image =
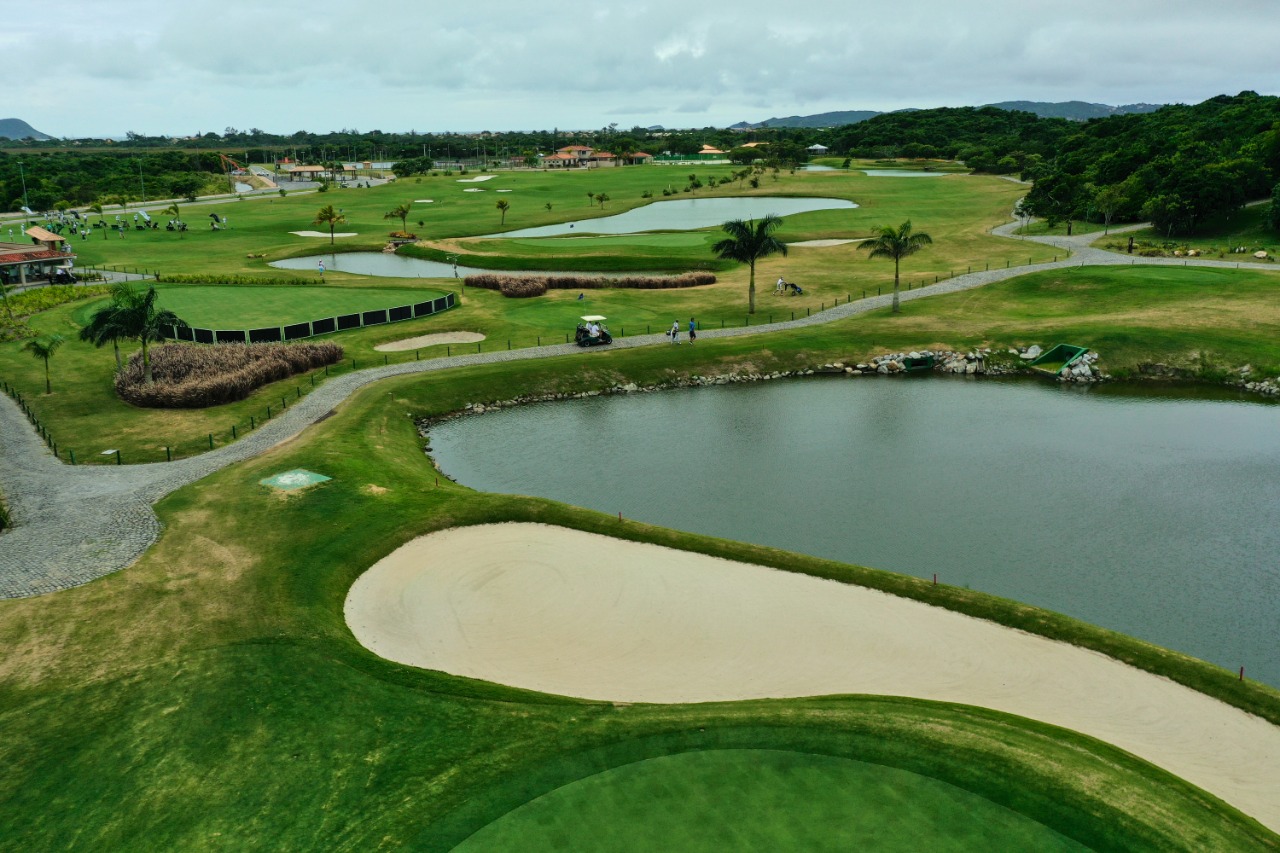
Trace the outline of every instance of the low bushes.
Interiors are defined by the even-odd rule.
[[[308,278],[294,277],[287,278],[249,275],[212,273],[204,274],[172,274],[156,273],[156,280],[167,283],[190,284],[259,285],[316,285],[318,278],[314,275]]]
[[[664,289],[683,288],[716,283],[717,278],[713,274],[705,272],[690,272],[675,276],[633,276],[611,277],[566,275],[552,276],[516,276],[496,274],[480,274],[464,277],[465,285],[485,289],[496,290],[510,298],[524,298],[543,295],[549,289],[581,290],[613,288],[636,289]]]
[[[202,408],[243,399],[259,387],[308,370],[338,362],[343,356],[343,348],[335,344],[326,343],[272,343],[203,345],[172,343],[154,347],[149,351],[154,382],[146,384],[141,353],[135,353],[115,379],[115,389],[120,398],[136,406],[155,408]]]

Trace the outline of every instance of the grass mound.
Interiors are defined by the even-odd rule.
[[[336,363],[343,357],[343,348],[331,342],[282,344],[274,343],[201,345],[181,344],[165,344],[152,349],[150,359],[154,382],[147,383],[141,353],[135,353],[114,381],[117,394],[125,401],[137,406],[153,408],[202,408],[243,399],[259,387],[314,368]]]

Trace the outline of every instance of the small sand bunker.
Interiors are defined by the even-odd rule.
[[[464,192],[473,193],[483,192],[486,191],[482,188],[467,188],[463,190]]]
[[[418,349],[434,345],[460,343],[475,343],[485,340],[485,335],[471,332],[444,332],[424,335],[383,344],[373,347],[378,352],[397,352]]]
[[[812,247],[816,248],[825,247],[829,247],[854,243],[863,242],[866,238],[859,239],[823,239],[792,242],[787,245],[794,247]]]
[[[510,189],[497,189],[496,192],[501,193],[509,193],[513,191]]]
[[[311,230],[306,230],[302,231],[293,231],[289,233],[303,237],[323,237],[327,238],[331,235],[327,232],[322,232]],[[336,232],[331,236],[336,237],[351,237],[358,236],[358,232]]]
[[[497,176],[493,175],[482,175],[470,178],[463,178],[457,179],[457,182],[470,183],[476,183],[490,180]]]
[[[904,696],[987,707],[1075,730],[1116,745],[1210,792],[1274,829],[1280,829],[1280,728],[1202,694],[1094,652],[862,587],[548,525],[502,524],[451,529],[417,539],[392,552],[356,580],[345,601],[345,618],[358,641],[378,655],[402,663],[534,690],[598,700],[675,703],[859,693]]]
[[[425,204],[434,203],[434,199],[417,199],[414,203],[421,203]]]

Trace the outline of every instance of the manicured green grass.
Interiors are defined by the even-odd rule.
[[[1251,364],[1259,376],[1280,374],[1280,276],[1262,272],[1167,267],[1117,266],[1036,273],[972,291],[905,304],[899,316],[881,312],[835,324],[762,338],[701,342],[697,352],[633,352],[607,363],[620,365],[598,381],[605,385],[622,376],[650,376],[654,382],[689,372],[751,371],[763,365],[784,370],[908,349],[1047,344],[1068,341],[1100,351],[1103,369],[1116,376],[1132,375],[1147,361],[1173,365],[1210,380],[1222,380],[1231,369]],[[163,460],[166,446],[179,456],[207,450],[210,432],[218,445],[230,440],[232,423],[241,432],[285,396],[310,391],[312,378],[305,376],[261,389],[246,401],[205,411],[139,411],[118,401],[111,386],[112,354],[77,341],[76,307],[64,305],[30,319],[38,334],[60,333],[69,339],[51,362],[55,394],[44,396],[42,367],[15,343],[0,344],[0,377],[17,386],[62,448],[75,449],[80,462],[106,447],[123,449],[126,462]],[[554,291],[538,299],[506,299],[492,291],[467,290],[461,307],[440,315],[330,336],[360,365],[564,342],[582,313],[603,313],[616,336],[654,333],[695,315],[705,329],[746,324],[736,287],[720,284],[676,291],[597,290],[580,302],[573,291]],[[476,330],[489,338],[481,345],[438,345],[421,351],[386,355],[373,351],[375,345],[436,331]],[[776,296],[763,289],[754,323],[788,319],[833,303]],[[554,370],[571,374],[581,366],[572,362]],[[329,373],[351,369],[348,361]],[[248,289],[229,287],[228,295]]]
[[[1036,610],[963,590],[767,549],[667,531],[535,499],[475,493],[435,476],[406,411],[443,411],[492,394],[595,382],[617,370],[617,353],[569,371],[525,364],[513,373],[498,367],[392,380],[367,388],[300,439],[178,491],[157,505],[166,531],[158,544],[128,570],[56,595],[0,602],[0,762],[0,802],[6,803],[6,846],[16,850],[74,846],[114,849],[284,849],[405,847],[443,851],[528,799],[607,768],[692,749],[768,748],[852,758],[931,776],[1024,814],[1098,850],[1265,849],[1276,837],[1205,794],[1117,750],[1071,733],[980,709],[890,698],[856,697],[675,706],[621,705],[563,700],[391,664],[361,648],[343,622],[342,603],[352,581],[376,560],[409,538],[449,526],[508,520],[543,521],[912,592],[924,600],[1015,614],[1026,628],[1065,625],[1176,660],[1185,659]],[[283,496],[257,484],[262,477],[300,467],[334,478],[317,487]],[[1237,689],[1277,706],[1273,693],[1248,682]]]
[[[851,697],[668,707],[570,701],[394,665],[359,647],[341,618],[349,584],[368,566],[413,536],[451,526],[507,520],[543,521],[871,586],[1102,651],[1280,723],[1280,694],[1213,666],[1044,611],[953,587],[778,551],[654,528],[536,499],[478,494],[436,477],[409,417],[446,413],[469,402],[740,370],[791,369],[901,348],[1069,341],[1098,349],[1112,371],[1146,360],[1213,359],[1277,365],[1275,276],[1208,270],[1094,268],[1037,275],[817,328],[785,333],[443,372],[382,382],[363,391],[297,440],[182,489],[157,505],[166,533],[136,565],[92,584],[45,597],[0,602],[0,795],[7,848],[204,849],[411,848],[443,851],[530,799],[612,767],[695,749],[767,748],[856,759],[922,774],[970,791],[1100,850],[1275,849],[1278,837],[1222,803],[1123,752],[1068,732],[978,709],[891,698]],[[159,433],[188,435],[267,402],[281,386],[216,412],[142,413],[122,407],[109,392],[110,354],[70,341],[55,359],[53,396],[39,395],[40,365],[13,345],[0,346],[0,376],[16,378],[51,430],[155,452]],[[469,326],[530,344],[587,309],[608,315],[613,326],[727,310],[744,291],[741,271],[725,284],[679,292],[591,292],[585,306],[567,292],[529,301],[467,291],[463,310],[337,337],[361,358],[379,340]],[[903,181],[867,197],[869,212],[891,222],[914,207],[938,213],[936,229],[914,215],[916,226],[950,241],[931,262],[951,263],[998,241],[981,233],[1007,199],[1007,188],[968,179]],[[798,268],[828,300],[846,280],[822,271],[849,265],[854,253],[805,256],[800,248],[762,278]],[[285,496],[257,484],[261,478],[299,466],[334,479]],[[62,306],[32,318],[36,331],[74,333],[75,306]],[[349,189],[350,204],[374,223],[389,196]],[[812,235],[838,235],[845,223],[806,224]],[[203,237],[231,236],[249,215],[231,212],[233,231]],[[309,196],[308,208],[338,198]],[[883,279],[886,266],[862,260]],[[530,183],[570,177],[529,175]]]
[[[1065,851],[1086,849],[1034,821],[956,787],[904,771],[831,756],[758,749],[691,752],[644,761],[609,770],[544,795],[492,823],[457,847],[458,853],[522,850],[531,853],[565,850],[696,851],[750,850],[805,851],[872,849],[886,853],[913,853],[922,849],[960,853],[977,850]]]
[[[284,325],[356,312],[391,308],[433,299],[443,295],[445,291],[369,288],[353,289],[299,286],[161,286],[157,287],[164,308],[173,311],[192,326],[220,329],[242,329]],[[77,323],[85,324],[94,311],[106,304],[106,299],[86,303],[72,315]]]

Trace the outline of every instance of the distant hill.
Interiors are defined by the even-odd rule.
[[[1047,118],[1055,117],[1080,121],[1107,116],[1136,113],[1149,113],[1160,109],[1163,105],[1141,103],[1117,106],[1076,101],[1054,103],[1026,101],[1009,101],[986,105],[1000,109],[1023,111]],[[852,110],[821,113],[807,116],[777,117],[754,123],[744,121],[731,125],[731,129],[748,129],[765,126],[784,128],[818,128],[835,127],[858,123],[882,114],[881,112],[865,110]],[[910,109],[895,112],[906,112]]]
[[[16,118],[0,119],[0,138],[5,138],[15,140],[25,139],[29,137],[38,140],[46,140],[54,138],[36,130],[24,121]]]
[[[786,128],[811,127],[833,127],[857,123],[881,114],[879,111],[862,110],[828,112],[807,116],[774,117],[758,123],[741,122],[731,127],[735,129],[746,129],[763,126]]]
[[[1115,106],[1078,101],[1056,102],[1007,101],[987,105],[1003,109],[1030,112],[1045,118],[1064,118],[1080,121],[1117,115],[1154,112],[1165,105],[1143,103]]]

